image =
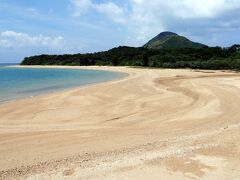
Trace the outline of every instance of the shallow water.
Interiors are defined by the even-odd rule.
[[[28,68],[24,68],[4,67],[2,63],[0,66],[0,102],[18,99],[25,98],[42,94],[47,93],[54,92],[70,88],[103,82],[119,78],[123,76],[123,74],[114,72],[94,70],[88,70],[66,69],[56,69]]]

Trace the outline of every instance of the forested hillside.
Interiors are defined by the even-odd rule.
[[[182,68],[205,69],[240,69],[240,45],[233,45],[232,47],[226,48],[215,47],[191,48],[176,48],[158,49],[160,50],[143,48],[123,47],[114,48],[108,51],[95,53],[84,54],[62,55],[42,55],[38,56],[26,57],[21,64],[24,65],[72,65],[77,66],[100,65],[123,66],[139,66],[150,67],[173,68]]]

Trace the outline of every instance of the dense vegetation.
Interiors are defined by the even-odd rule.
[[[139,66],[150,67],[173,68],[182,68],[205,69],[240,69],[240,45],[234,45],[228,48],[213,47],[191,48],[173,48],[153,49],[149,49],[142,47],[138,48],[128,47],[122,47],[114,48],[108,51],[102,52],[85,54],[63,55],[43,55],[28,57],[23,60],[22,65],[74,65],[78,66],[85,65],[100,65],[123,66]]]

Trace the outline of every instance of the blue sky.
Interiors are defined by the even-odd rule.
[[[93,52],[106,50],[119,45],[140,46],[159,33],[163,31],[172,31],[196,41],[212,46],[229,46],[236,43],[240,44],[240,0],[170,0],[172,1],[161,0],[64,0],[0,0],[0,62],[19,62],[26,56],[38,54],[56,54]]]

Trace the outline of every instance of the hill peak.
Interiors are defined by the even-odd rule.
[[[143,47],[151,49],[171,48],[200,48],[204,46],[206,46],[205,45],[198,43],[193,42],[188,39],[187,38],[183,36],[179,36],[179,35],[173,32],[165,31],[166,32],[162,32],[156,36],[143,46]]]
[[[179,35],[173,32],[167,31],[165,31],[160,33],[155,37],[152,39],[160,39],[164,38],[168,36],[175,36]]]

